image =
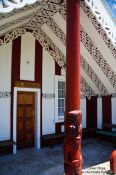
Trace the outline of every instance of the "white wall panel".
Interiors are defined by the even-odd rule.
[[[102,129],[102,98],[98,97],[97,100],[97,128]]]
[[[54,86],[55,69],[55,63],[53,59],[49,54],[50,53],[46,52],[43,48],[43,63],[42,67],[43,65],[42,71],[43,69],[42,76],[42,93],[48,94],[49,97],[49,94],[53,94],[55,93]],[[43,135],[48,134],[54,133],[55,131],[55,125],[54,120],[55,114],[55,110],[54,103],[55,105],[54,98],[43,98],[42,101],[42,133]]]
[[[2,92],[5,96],[4,92],[6,93],[11,91],[11,71],[12,55],[12,42],[9,43],[4,45],[0,47],[0,92]],[[0,141],[2,140],[6,140],[10,139],[10,97],[6,97],[6,98],[1,97],[0,100]]]
[[[23,80],[27,80],[34,81],[35,79],[35,39],[29,31],[28,33],[24,34],[21,39],[21,58],[20,73],[20,79]]]
[[[42,93],[54,93],[54,85],[55,69],[55,62],[51,56],[50,56],[48,52],[46,52],[43,48],[43,61],[42,76]]]
[[[6,140],[10,139],[10,98],[0,98],[0,141],[5,140]]]
[[[42,102],[42,133],[43,135],[48,134],[55,133],[55,129],[54,116],[54,99],[43,99]]]
[[[12,60],[11,62],[12,58],[12,42],[9,43],[4,45],[0,47],[0,91],[10,91],[11,89],[11,64]]]
[[[81,105],[82,119],[82,128],[86,128],[86,98],[81,98]]]

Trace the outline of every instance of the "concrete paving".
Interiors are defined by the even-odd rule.
[[[15,155],[9,155],[1,156],[0,159],[0,175],[62,175],[64,174],[63,167],[63,156],[62,145],[58,145],[53,148],[44,148],[40,150],[37,150],[33,148],[29,149],[22,150],[18,150],[17,154]],[[83,175],[98,175],[96,174],[102,175],[111,174],[109,170],[110,169],[109,158],[112,151],[112,150],[116,149],[112,144],[113,143],[104,142],[100,140],[92,139],[84,139],[82,142],[83,162]]]

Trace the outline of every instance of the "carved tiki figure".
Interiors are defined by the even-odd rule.
[[[65,117],[65,132],[64,149],[64,164],[65,174],[68,175],[82,175],[82,161],[81,150],[81,146],[82,128],[82,115],[81,111],[77,110],[76,111],[72,111],[68,113]]]

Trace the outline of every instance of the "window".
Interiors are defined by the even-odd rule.
[[[65,103],[65,77],[63,76],[55,76],[55,121],[59,122],[58,121],[64,120]]]

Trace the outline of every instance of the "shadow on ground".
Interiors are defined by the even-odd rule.
[[[33,148],[31,149],[19,150],[16,155],[11,155],[1,156],[0,159],[0,175],[62,175],[64,174],[63,167],[63,151],[62,145],[58,145],[53,148],[44,148],[40,150],[36,150]],[[109,163],[108,161],[111,153],[114,148],[111,143],[105,142],[99,140],[93,139],[84,139],[82,142],[83,162],[83,174],[87,175],[88,173],[90,174],[94,174],[98,175],[96,173],[98,170],[102,172],[101,174],[108,174],[105,172],[108,172],[109,168]],[[92,171],[96,171],[95,173]]]

